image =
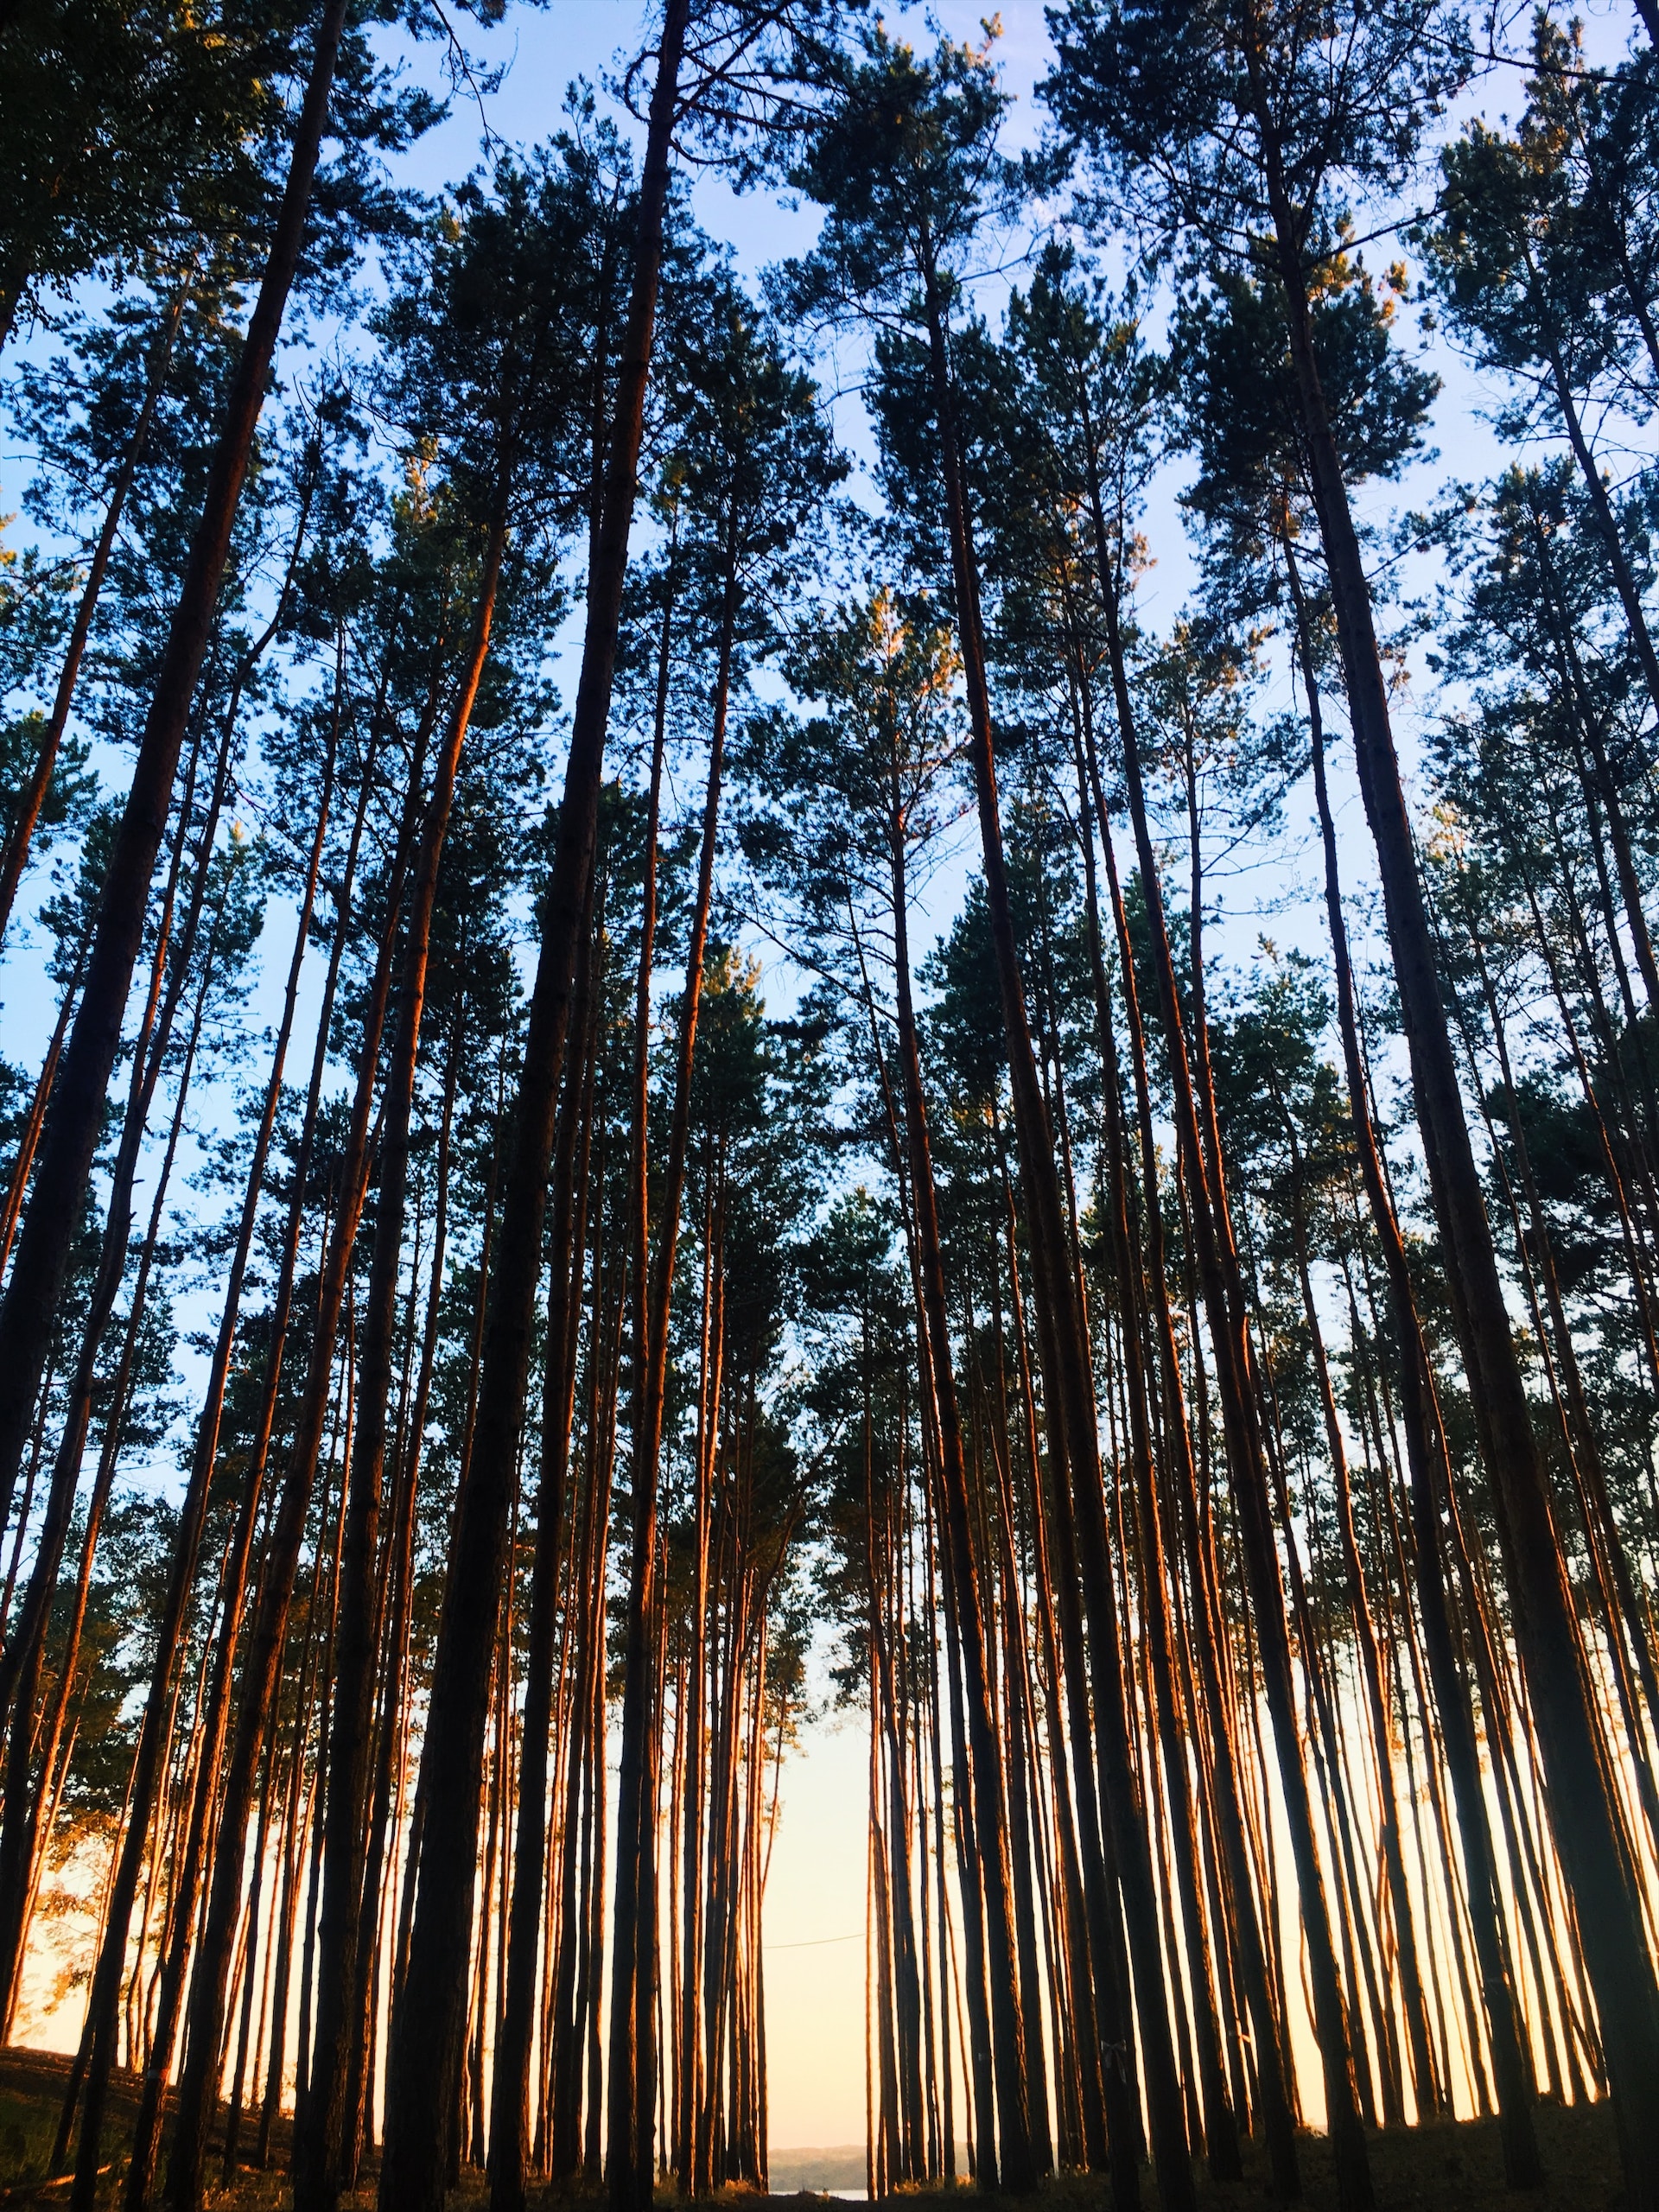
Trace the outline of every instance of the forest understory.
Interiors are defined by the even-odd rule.
[[[1541,2186],[1520,2191],[1506,2187],[1496,2120],[1433,2122],[1376,2132],[1370,2141],[1378,2212],[1618,2212],[1624,2201],[1610,2108],[1605,2100],[1566,2106],[1546,2099],[1537,2108],[1537,2126],[1547,2172]],[[71,2174],[50,2175],[50,2148],[69,2063],[60,2055],[13,2046],[0,2051],[0,2207],[64,2202]],[[245,2168],[204,2198],[208,2212],[289,2212],[294,2196],[285,2163],[289,2130],[283,2128],[273,2141],[277,2158],[267,2171]],[[1220,2212],[1281,2204],[1259,2149],[1246,2145],[1243,2178],[1224,2183],[1200,2173],[1198,2203]],[[107,2163],[98,2202],[118,2204],[124,2179],[124,2146],[137,2108],[138,2078],[121,2072],[111,2077]],[[1111,2201],[1101,2177],[1071,2171],[1051,2177],[1035,2194],[1035,2202],[1055,2212],[1094,2212]],[[1305,2212],[1334,2212],[1339,2200],[1326,2137],[1310,2132],[1302,2137]],[[718,2192],[718,2202],[791,2204],[803,2209],[845,2201],[831,2192],[766,2192],[732,2184]],[[980,2193],[965,2181],[952,2190],[907,2185],[892,2192],[910,2212],[931,2212]],[[604,2204],[604,2188],[591,2184],[531,2190],[528,2212],[557,2205]],[[376,2202],[378,2161],[365,2163],[359,2185],[340,2199],[341,2212],[365,2212]],[[453,2189],[449,2212],[488,2203],[485,2177],[473,2173]],[[672,2184],[664,2181],[655,2191],[658,2207],[683,2202]],[[1150,2202],[1154,2179],[1148,2169],[1142,2179]],[[222,2145],[223,2107],[213,2150]]]

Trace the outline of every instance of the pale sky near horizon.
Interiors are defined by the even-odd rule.
[[[858,1714],[809,1725],[801,1750],[785,1762],[782,1776],[780,1820],[762,1910],[771,2141],[773,2149],[861,2143],[865,2131],[862,2036],[868,1736]]]

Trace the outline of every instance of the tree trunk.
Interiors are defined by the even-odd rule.
[[[656,308],[678,73],[690,0],[668,0],[642,174],[633,284],[600,531],[589,582],[583,658],[516,1115],[500,1237],[490,1293],[480,1412],[468,1482],[457,1512],[423,1761],[430,1776],[417,1896],[404,1992],[392,2031],[379,2198],[385,2212],[439,2212],[447,2171],[446,2138],[461,2053],[483,1740],[507,1515],[523,1414],[556,1100],[595,842],[599,791]]]
[[[288,175],[258,296],[234,372],[199,518],[110,864],[79,1006],[63,1058],[10,1283],[0,1307],[0,1503],[10,1505],[90,1172],[176,767],[207,648],[236,515],[286,303],[300,255],[347,1],[324,0],[289,159]]]
[[[649,2205],[653,2174],[637,2152],[655,2104],[657,2055],[651,1980],[654,1968],[657,1878],[650,1747],[654,1726],[651,1669],[656,1638],[657,1506],[672,1287],[689,1144],[693,1069],[713,882],[738,593],[735,497],[730,518],[708,779],[654,1258],[651,1253],[648,1217],[646,1058],[651,937],[642,938],[635,1076],[634,1265],[637,1309],[632,1478],[632,1542],[618,1792],[616,1884],[614,1891],[607,2159],[613,2212],[634,2212]],[[654,864],[648,878],[648,913],[654,921]]]
[[[940,1235],[910,979],[904,819],[896,756],[892,768],[891,861],[899,1049],[904,1104],[903,1124],[915,1227],[925,1361],[940,1457],[941,1519],[957,1606],[966,1700],[975,1838],[984,1906],[996,2094],[998,2171],[1005,2186],[1020,2193],[1037,2180],[1031,2147],[1023,2018],[1016,1964],[1001,1746],[986,1669],[986,1633],[969,1529],[967,1482],[950,1344]]]
[[[322,1890],[319,1925],[315,2025],[305,2126],[297,2135],[295,2169],[295,2212],[333,2212],[339,2196],[361,1916],[375,1652],[376,1580],[409,1162],[410,1132],[432,926],[441,864],[460,760],[487,655],[508,531],[508,466],[504,459],[483,559],[472,639],[435,771],[409,897],[399,1009],[382,1093],[378,1189],[359,1371],[359,1397],[346,1503],[323,1814]]]
[[[590,1027],[591,974],[594,961],[591,926],[584,931],[573,1017],[580,1047],[567,1072],[554,1179],[553,1260],[548,1305],[547,1351],[536,1544],[531,1574],[517,1834],[502,2027],[495,2049],[489,2160],[492,2212],[522,2212],[530,2152],[528,2096],[536,1968],[546,1868],[548,1774],[559,1563],[575,1389],[577,1346],[588,1194],[584,1176],[578,1198],[576,1147],[590,1140],[595,1039]]]
[[[1106,1552],[1099,1442],[1082,1317],[1077,1310],[1053,1147],[1033,1052],[1006,874],[979,602],[978,574],[963,487],[944,317],[931,243],[924,238],[918,249],[927,303],[931,378],[949,513],[957,632],[964,661],[985,881],[1007,1052],[1021,1178],[1030,1223],[1044,1359],[1055,1364],[1044,1394],[1051,1423],[1051,1449],[1068,1472],[1080,1510],[1084,1592],[1090,1620],[1096,1749],[1124,1904],[1159,2191],[1166,2212],[1187,2212],[1194,2199],[1183,2100],[1173,2042],[1158,1927],[1154,1876],[1132,1760],[1116,1608]],[[1030,2183],[1024,2170],[1007,2177],[1015,2187]]]
[[[388,908],[364,1012],[357,1084],[340,1169],[335,1210],[321,1277],[308,1369],[266,1550],[257,1600],[247,1634],[235,1705],[235,1721],[200,1942],[191,1974],[185,2059],[179,2083],[177,2119],[168,2169],[167,2196],[174,2212],[197,2212],[207,2143],[216,2101],[220,2033],[241,1880],[242,1857],[255,1782],[276,1698],[292,1592],[324,1433],[336,1340],[371,1166],[371,1116],[402,899],[415,830],[424,743],[418,738],[390,874]],[[220,1680],[228,1684],[228,1644]],[[245,1516],[241,1535],[251,1536]]]
[[[270,1343],[251,1456],[222,1580],[220,1624],[206,1720],[207,1747],[189,1815],[181,1861],[175,1868],[175,1904],[186,1891],[194,1900],[223,1739],[232,1664],[276,1414],[286,1334],[299,1259],[307,1184],[327,1055],[330,1020],[347,937],[351,891],[373,782],[373,747],[365,767],[336,905],[336,922],[325,980],[278,1277],[269,1318]],[[277,1065],[266,1098],[257,1176],[251,1175],[227,1300],[196,1438],[192,1481],[177,1537],[175,1571],[192,1578],[211,1478],[264,1167],[281,1100],[281,1067]],[[162,2123],[162,2089],[171,2059],[194,1908],[175,1911],[174,1936],[162,1969],[155,2045],[162,2060],[149,2069],[140,2102],[124,2191],[128,2212],[142,2212],[149,2195]],[[342,720],[345,640],[342,630],[337,639],[335,700],[328,746],[325,796],[308,880],[314,899]],[[125,1905],[108,1915],[104,1942],[124,1955],[131,1891]],[[297,940],[284,1003],[284,1030],[290,1034],[304,931]],[[128,1848],[141,1853],[148,1809],[135,1809]],[[170,1659],[164,1643],[153,1676],[152,1697],[162,1696]],[[135,1789],[136,1807],[148,1802]]]
[[[1306,609],[1293,545],[1284,546],[1298,625],[1300,659],[1309,710],[1313,778],[1325,863],[1325,892],[1350,1106],[1363,1182],[1388,1274],[1399,1351],[1418,1595],[1427,1656],[1451,1774],[1467,1878],[1469,1907],[1491,2047],[1506,2177],[1513,2188],[1535,2187],[1543,2177],[1533,2118],[1533,2087],[1512,1983],[1469,1687],[1456,1656],[1445,1580],[1440,1522],[1452,1481],[1398,1222],[1385,1183],[1369,1101],[1340,888],[1335,831],[1325,778],[1324,734]]]
[[[144,393],[140,410],[108,493],[104,520],[80,594],[51,712],[41,734],[35,769],[22,794],[0,857],[0,941],[3,937],[28,861],[34,831],[51,782],[100,593],[127,499],[143,458],[155,413],[163,391],[175,340],[194,280],[194,267],[169,300],[151,348]]]
[[[1390,944],[1410,1053],[1414,1094],[1439,1224],[1450,1264],[1454,1307],[1485,1458],[1503,1509],[1499,1519],[1517,1637],[1534,1707],[1556,1834],[1597,1999],[1631,2212],[1659,2208],[1659,2111],[1648,2090],[1659,2069],[1659,1997],[1631,1869],[1606,1795],[1599,1716],[1580,1668],[1557,1529],[1512,1335],[1461,1097],[1393,740],[1363,564],[1321,385],[1288,195],[1264,119],[1269,187],[1287,299],[1292,355],[1318,516],[1326,556],[1365,810],[1377,850]]]
[[[1149,925],[1182,1167],[1189,1194],[1195,1254],[1222,1404],[1224,1436],[1294,1861],[1343,2212],[1368,2212],[1372,2198],[1368,2156],[1355,2094],[1352,2057],[1298,1726],[1285,1604],[1273,1533],[1260,1405],[1252,1364],[1236,1249],[1232,1237],[1225,1187],[1211,1188],[1205,1160],[1218,1146],[1205,1141],[1199,1120],[1214,1124],[1214,1103],[1196,1089],[1147,810],[1135,725],[1124,668],[1117,594],[1103,517],[1097,514],[1103,601],[1129,805]]]

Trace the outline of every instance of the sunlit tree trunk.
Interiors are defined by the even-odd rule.
[[[287,176],[254,309],[238,358],[190,549],[111,862],[79,1002],[60,1065],[10,1278],[0,1311],[0,1506],[10,1507],[96,1146],[175,777],[209,638],[275,349],[302,248],[315,168],[331,102],[336,59],[346,16],[346,0],[326,0],[316,22],[306,86],[289,150]]]
[[[496,1607],[525,1394],[556,1103],[596,838],[599,791],[656,311],[677,84],[689,0],[668,0],[641,177],[631,301],[601,516],[589,575],[582,664],[512,1133],[499,1243],[489,1298],[480,1418],[468,1483],[458,1510],[422,1765],[429,1774],[417,1898],[402,1999],[393,2021],[379,2196],[386,2212],[437,2212],[448,2172],[448,2132],[461,2064],[481,1765]]]
[[[1469,1688],[1457,1655],[1445,1572],[1440,1517],[1454,1492],[1431,1370],[1418,1318],[1405,1249],[1384,1176],[1371,1115],[1341,897],[1335,830],[1326,783],[1323,727],[1306,613],[1294,548],[1286,541],[1287,561],[1299,620],[1299,655],[1309,709],[1313,775],[1324,857],[1325,904],[1336,980],[1338,1020],[1359,1167],[1389,1285],[1400,1359],[1399,1385],[1406,1436],[1416,1585],[1425,1646],[1454,1793],[1499,2106],[1506,2175],[1513,2187],[1535,2186],[1542,2174],[1532,2113],[1533,2086],[1514,1991]]]

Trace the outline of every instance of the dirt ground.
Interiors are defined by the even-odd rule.
[[[1378,2212],[1615,2212],[1621,2201],[1618,2159],[1606,2106],[1543,2107],[1539,2110],[1539,2130],[1548,2175],[1542,2191],[1516,2195],[1503,2187],[1496,2126],[1484,2122],[1438,2125],[1375,2135],[1370,2139]],[[46,2171],[68,2069],[61,2056],[13,2047],[0,2050],[0,2207],[66,2203],[68,2181]],[[213,2212],[283,2212],[289,2202],[285,2173],[242,2171],[231,2188],[209,2194]],[[122,2162],[138,2087],[136,2076],[118,2075],[112,2086],[105,2142],[108,2202],[117,2203]],[[1202,2182],[1199,2201],[1207,2212],[1255,2212],[1279,2201],[1248,2145],[1246,2181],[1226,2188]],[[1324,2139],[1309,2135],[1303,2143],[1306,2212],[1337,2212],[1334,2183]],[[1051,2183],[1041,2194],[1051,2212],[1108,2212],[1104,2185],[1093,2179],[1067,2175]],[[965,2191],[907,2193],[904,2212],[929,2212],[960,2202]],[[486,2201],[481,2177],[468,2177],[453,2199],[456,2212]],[[804,2194],[769,2201],[802,2211],[830,2201]],[[347,2202],[366,2212],[374,2202],[372,2183]],[[1148,2173],[1142,2198],[1147,2212],[1156,2212],[1157,2195]],[[556,2201],[546,2195],[531,2202],[539,2209]],[[286,2163],[286,2128],[278,2154]]]

